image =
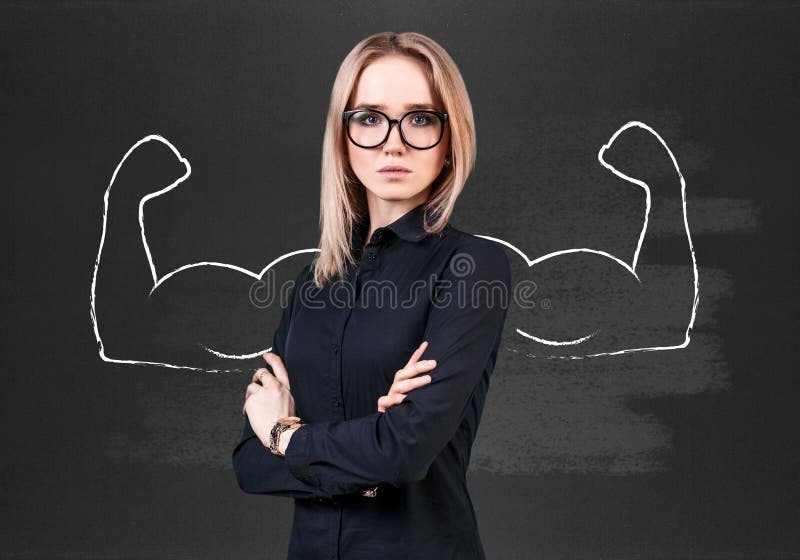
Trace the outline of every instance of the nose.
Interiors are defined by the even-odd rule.
[[[386,154],[396,153],[401,153],[406,149],[401,137],[398,123],[391,123],[389,135],[384,145],[383,150]]]

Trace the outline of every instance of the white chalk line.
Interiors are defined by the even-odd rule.
[[[182,156],[175,146],[159,134],[151,134],[136,142],[126,153],[116,167],[104,195],[103,217],[101,238],[93,272],[90,297],[90,316],[101,359],[107,362],[143,365],[151,365],[213,373],[241,372],[246,370],[238,369],[214,369],[160,362],[114,358],[107,354],[100,334],[95,305],[96,283],[98,270],[106,235],[110,191],[120,170],[128,157],[142,144],[149,141],[159,141],[166,145],[186,168],[186,173],[167,187],[146,195],[140,201],[138,207],[138,218],[141,238],[153,281],[153,286],[148,294],[148,299],[163,282],[181,271],[200,266],[209,266],[226,268],[249,276],[256,280],[260,279],[264,273],[278,262],[298,254],[319,251],[315,248],[292,251],[280,256],[268,264],[258,273],[234,264],[206,261],[184,265],[160,277],[157,272],[147,239],[144,223],[144,205],[149,201],[170,191],[186,180],[191,174],[191,166],[188,160]],[[271,350],[271,347],[261,351],[245,354],[228,354],[220,352],[198,342],[205,350],[218,357],[229,359],[251,359]]]
[[[93,271],[90,299],[90,316],[101,359],[108,362],[144,365],[156,365],[172,368],[211,372],[241,372],[241,369],[212,369],[158,362],[113,358],[106,354],[99,328],[95,308],[96,279],[105,238],[108,216],[109,194],[121,167],[134,150],[146,141],[159,141],[169,147],[186,168],[186,173],[167,187],[144,196],[139,202],[138,217],[141,237],[153,281],[148,297],[166,280],[181,271],[200,266],[215,266],[237,271],[258,280],[275,264],[294,255],[319,251],[317,248],[297,250],[281,255],[257,272],[232,264],[208,261],[187,264],[159,277],[153,261],[144,226],[144,207],[145,203],[175,188],[191,175],[191,165],[168,140],[158,134],[151,134],[138,141],[128,150],[115,169],[104,196],[103,223],[100,243]],[[529,268],[536,264],[563,254],[582,252],[598,254],[614,261],[627,271],[641,284],[636,269],[640,250],[646,233],[651,203],[650,189],[646,183],[624,174],[603,160],[604,153],[622,132],[634,126],[642,128],[653,134],[667,151],[680,178],[684,224],[692,258],[694,281],[694,298],[690,320],[682,343],[677,345],[623,349],[617,351],[592,354],[563,356],[545,356],[549,359],[582,359],[588,357],[608,356],[636,352],[685,348],[690,340],[690,331],[694,323],[699,296],[699,281],[695,254],[689,229],[686,207],[685,181],[674,155],[660,135],[647,125],[638,121],[631,121],[616,131],[607,143],[602,146],[598,153],[598,162],[617,176],[644,189],[646,196],[646,205],[643,223],[631,265],[608,252],[587,248],[568,249],[550,253],[535,259],[529,259],[523,251],[507,241],[490,236],[476,235],[510,248],[524,259]],[[597,331],[573,340],[550,340],[535,336],[518,328],[516,332],[522,336],[545,345],[556,346],[577,345],[596,335]],[[251,359],[271,350],[272,347],[248,354],[227,354],[198,342],[205,350],[218,357],[228,359]],[[532,358],[537,355],[526,354]]]
[[[505,245],[523,258],[530,268],[536,264],[563,254],[579,252],[593,253],[601,255],[614,261],[627,271],[641,284],[641,281],[636,271],[640,250],[646,234],[651,206],[651,195],[649,186],[644,182],[622,173],[604,160],[603,155],[621,133],[633,127],[642,128],[654,136],[662,145],[668,154],[680,180],[683,220],[692,260],[694,295],[690,319],[685,332],[683,341],[679,344],[668,346],[659,346],[623,349],[611,352],[603,352],[591,354],[562,356],[558,355],[542,356],[551,359],[582,359],[592,357],[620,355],[629,353],[678,349],[687,347],[690,341],[690,333],[696,317],[696,311],[699,300],[699,281],[697,263],[688,223],[686,195],[686,183],[673,152],[661,136],[651,127],[639,121],[630,121],[617,130],[600,149],[597,156],[600,164],[622,179],[637,185],[644,190],[646,203],[643,224],[631,264],[624,261],[606,252],[587,248],[568,249],[549,253],[532,260],[520,249],[501,239],[480,235],[478,236]],[[518,328],[515,331],[522,336],[539,343],[552,346],[561,346],[578,344],[594,336],[598,331],[576,340],[564,341],[555,341],[537,337]],[[537,357],[537,355],[528,353],[527,357]]]

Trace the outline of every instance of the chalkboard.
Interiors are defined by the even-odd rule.
[[[454,57],[466,81],[476,117],[479,159],[451,220],[456,227],[500,244],[510,257],[515,292],[467,478],[489,559],[800,558],[800,495],[795,331],[798,326],[796,244],[800,5],[796,2],[406,3],[372,2],[220,3],[184,2],[4,2],[1,20],[6,279],[2,557],[12,558],[285,558],[292,500],[241,493],[229,457],[241,431],[243,391],[271,341],[285,298],[260,299],[266,281],[285,286],[313,258],[319,241],[319,173],[322,137],[331,85],[340,62],[357,41],[380,30],[417,31],[436,39]]]

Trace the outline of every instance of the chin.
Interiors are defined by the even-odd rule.
[[[384,200],[396,201],[410,199],[418,195],[425,188],[410,185],[401,181],[391,182],[376,185],[372,185],[367,188],[372,194]]]

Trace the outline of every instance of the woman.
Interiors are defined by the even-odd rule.
[[[343,61],[333,86],[324,141],[322,167],[320,253],[299,274],[265,359],[272,370],[258,369],[246,391],[244,433],[232,456],[238,483],[245,492],[294,497],[295,510],[288,554],[290,559],[477,559],[485,557],[466,483],[466,471],[499,346],[510,295],[509,261],[500,246],[457,229],[447,222],[476,158],[472,109],[461,75],[449,55],[434,41],[418,33],[380,33],[359,42]]]

